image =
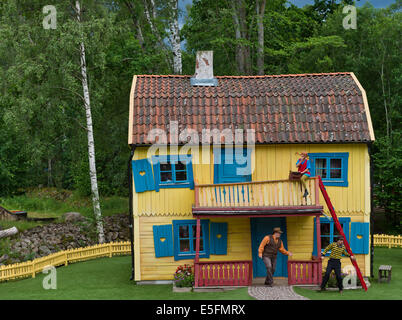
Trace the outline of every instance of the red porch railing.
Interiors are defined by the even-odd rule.
[[[195,287],[218,286],[247,286],[251,285],[252,279],[252,261],[243,261],[217,261],[199,262],[195,262]]]
[[[321,284],[322,278],[322,264],[321,260],[288,260],[288,285],[309,284]]]

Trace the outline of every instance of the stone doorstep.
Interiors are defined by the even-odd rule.
[[[194,287],[193,290],[195,292],[221,292],[233,290],[241,288],[248,288],[248,286],[209,286],[207,287]]]

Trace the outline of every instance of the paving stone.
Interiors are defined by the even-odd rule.
[[[259,285],[261,286],[249,286],[248,291],[249,295],[259,300],[310,300],[307,298],[299,295],[295,293],[292,286],[276,286],[270,287]]]

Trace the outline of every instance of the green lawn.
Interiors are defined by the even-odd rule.
[[[38,299],[42,300],[59,299],[65,300],[74,299],[110,299],[125,300],[129,299],[144,300],[178,300],[182,299],[189,300],[239,300],[252,299],[247,292],[247,288],[242,288],[225,292],[192,293],[172,293],[172,285],[137,285],[132,281],[129,280],[131,269],[131,261],[129,256],[122,257],[104,258],[68,265],[70,266],[57,268],[57,289],[44,290],[42,285],[43,279],[46,275],[38,273],[35,279],[27,279],[0,283],[0,300],[14,300],[19,299],[23,300]]]
[[[247,292],[247,287],[225,292],[193,293],[172,293],[172,285],[136,285],[133,281],[129,281],[131,267],[130,256],[105,258],[72,264],[66,267],[57,268],[57,290],[44,290],[42,284],[45,274],[38,274],[35,279],[27,279],[0,283],[0,300],[57,299],[67,300],[72,299],[111,299],[124,300],[128,299],[143,300],[178,300],[182,299],[189,300],[241,300],[252,299]],[[336,291],[328,291],[321,293],[302,288],[295,288],[296,292],[311,299],[332,300],[380,300],[402,299],[402,249],[376,248],[374,269],[376,274],[375,279],[371,279],[371,286],[367,292],[360,290],[347,290],[341,295]],[[377,272],[379,264],[389,264],[393,266],[391,283],[377,283]]]
[[[319,292],[303,288],[295,288],[295,292],[308,298],[314,300],[402,300],[402,248],[394,248],[390,249],[386,248],[375,248],[374,253],[374,271],[375,277],[369,279],[371,286],[366,293],[364,290],[344,290],[342,295],[337,291],[331,291]],[[390,283],[378,283],[378,267],[382,264],[392,265],[392,279]]]

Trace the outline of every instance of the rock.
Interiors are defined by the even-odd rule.
[[[0,258],[0,263],[1,263],[7,260],[8,258],[9,260],[9,256],[7,254],[3,254]]]
[[[47,255],[51,253],[51,250],[46,246],[43,245],[39,247],[39,251],[44,254]]]
[[[78,212],[68,212],[64,214],[64,218],[65,222],[71,222],[82,221],[86,219]]]

